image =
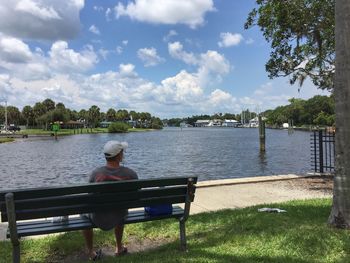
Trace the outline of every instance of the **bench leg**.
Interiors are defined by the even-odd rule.
[[[13,249],[12,253],[13,257],[13,262],[16,263],[20,263],[20,245],[18,236],[17,231],[17,226],[15,212],[14,196],[13,193],[7,193],[5,196],[6,203],[6,207],[8,218],[8,225],[10,233],[10,237]]]
[[[180,234],[181,250],[183,251],[187,251],[187,245],[186,234],[185,225],[185,221],[181,220],[179,221],[180,229]]]

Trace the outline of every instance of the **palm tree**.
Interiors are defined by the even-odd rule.
[[[88,111],[88,118],[90,126],[94,128],[97,127],[99,121],[100,115],[100,108],[98,106],[94,105],[93,106],[92,105]]]
[[[115,122],[116,117],[116,113],[115,109],[111,108],[109,109],[108,110],[106,114],[106,117],[107,121],[113,122],[114,120]]]
[[[29,125],[29,121],[32,120],[33,120],[34,115],[33,108],[29,105],[27,105],[23,107],[22,111],[22,115],[23,117],[26,121],[26,127],[27,129]]]

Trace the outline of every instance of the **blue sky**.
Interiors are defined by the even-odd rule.
[[[26,105],[31,105],[48,97],[58,102],[63,102],[67,107],[78,110],[97,104],[103,112],[110,108],[146,111],[162,118],[187,116],[223,112],[237,113],[246,108],[256,111],[260,111],[288,103],[288,99],[295,97],[307,99],[317,94],[327,94],[313,87],[310,81],[306,81],[299,94],[297,86],[290,86],[287,78],[270,80],[265,71],[265,63],[269,58],[270,47],[257,27],[244,31],[244,22],[249,12],[256,5],[254,0],[161,0],[108,0],[104,1],[80,0],[16,0],[10,1],[0,0],[0,99],[21,108]]]

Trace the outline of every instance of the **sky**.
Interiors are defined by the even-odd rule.
[[[318,90],[310,81],[306,81],[298,93],[298,85],[291,86],[287,78],[269,79],[264,67],[272,50],[257,26],[245,31],[244,24],[249,12],[255,7],[255,0],[103,0],[0,0],[0,104],[7,103],[21,108],[26,105],[32,105],[47,98],[63,103],[68,107],[76,110],[87,109],[93,105],[98,105],[103,112],[110,108],[133,110],[140,112],[146,111],[160,118],[185,117],[193,115],[223,113],[238,113],[245,108],[258,112],[287,104],[291,97],[307,99],[317,94],[328,95],[325,91]]]

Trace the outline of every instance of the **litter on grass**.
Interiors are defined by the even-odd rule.
[[[261,208],[257,210],[259,211],[257,212],[263,212],[278,213],[283,213],[288,211],[277,208]]]

